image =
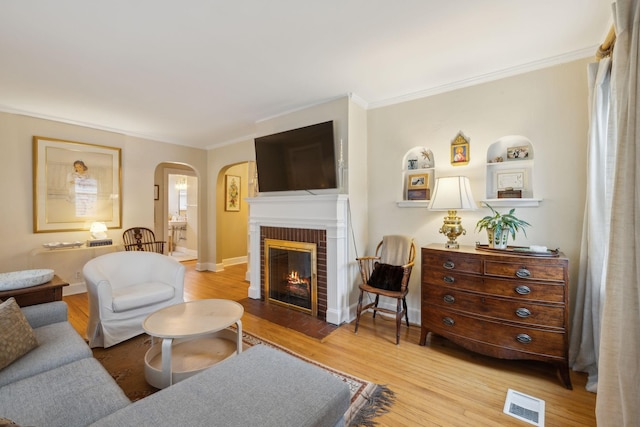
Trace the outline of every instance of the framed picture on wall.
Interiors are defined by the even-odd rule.
[[[469,141],[460,131],[452,142],[450,151],[451,157],[451,164],[455,166],[468,165],[470,158],[470,150]]]
[[[34,136],[33,141],[33,186],[34,232],[51,232],[88,230],[92,222],[104,222],[108,228],[121,228],[122,207],[121,188],[121,149],[99,145]]]
[[[225,175],[225,211],[229,211],[234,212],[240,211],[240,187],[241,179],[239,176],[229,175]]]

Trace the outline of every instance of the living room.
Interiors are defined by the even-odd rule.
[[[116,130],[86,126],[79,120],[40,116],[6,108],[0,110],[0,145],[5,163],[0,194],[3,198],[3,235],[7,243],[0,248],[0,272],[34,268],[33,252],[49,242],[86,241],[89,230],[34,233],[33,136],[40,136],[122,149],[121,179],[122,227],[107,230],[108,237],[120,244],[123,229],[142,225],[158,228],[160,223],[157,204],[154,200],[154,186],[159,185],[162,193],[162,168],[168,165],[186,165],[199,177],[197,270],[222,271],[229,261],[252,257],[247,242],[248,202],[243,198],[251,194],[252,170],[255,154],[253,137],[333,119],[340,130],[340,152],[345,158],[344,192],[350,199],[350,223],[349,260],[373,252],[382,235],[405,234],[414,237],[418,247],[433,243],[444,244],[446,239],[439,231],[444,213],[417,207],[405,207],[397,202],[403,198],[403,157],[415,147],[424,147],[433,153],[436,176],[462,175],[469,178],[476,203],[486,199],[487,153],[491,144],[506,136],[521,135],[531,141],[535,154],[535,173],[530,177],[540,200],[537,206],[518,206],[516,213],[532,225],[525,236],[520,234],[510,245],[540,245],[560,249],[569,259],[570,299],[573,304],[576,289],[586,191],[589,94],[586,70],[594,52],[579,51],[573,55],[535,63],[481,80],[397,100],[371,108],[354,93],[331,94],[311,105],[254,122],[251,136],[217,145],[215,140],[205,149],[170,143]],[[473,246],[477,242],[486,243],[486,234],[474,231],[475,223],[489,211],[482,207],[474,211],[459,212],[467,234],[458,237],[460,244]],[[229,173],[240,175],[242,179],[240,212],[227,212],[224,208],[224,176]],[[358,294],[358,273],[355,261],[348,265],[345,323],[354,320]],[[419,323],[421,271],[418,264],[411,277],[407,301],[411,323]],[[451,143],[460,131],[469,139],[469,164],[459,166],[450,161]],[[51,268],[73,272],[66,279],[72,283],[82,282],[75,274],[87,260],[82,255],[55,260]],[[229,240],[237,251],[227,252]]]

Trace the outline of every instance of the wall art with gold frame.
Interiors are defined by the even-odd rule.
[[[468,164],[470,159],[470,150],[469,139],[460,131],[451,143],[450,153],[451,155],[451,164],[455,166],[460,166]]]
[[[241,180],[240,176],[229,175],[225,175],[225,211],[229,211],[234,212],[240,211],[240,190]]]
[[[75,231],[88,230],[91,223],[97,221],[105,223],[109,229],[122,228],[122,214],[121,149],[117,148],[80,142],[70,141],[38,136],[33,136],[33,227],[35,233],[46,232]]]

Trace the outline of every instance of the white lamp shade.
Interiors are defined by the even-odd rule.
[[[90,231],[92,238],[97,239],[102,239],[106,238],[106,234],[107,228],[106,224],[103,222],[93,222],[90,227]]]
[[[429,209],[434,210],[475,210],[477,206],[473,198],[470,186],[470,180],[466,177],[458,176],[437,178],[435,184],[434,191],[429,204]]]

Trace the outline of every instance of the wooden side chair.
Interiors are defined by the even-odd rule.
[[[135,227],[125,230],[123,233],[124,246],[126,251],[141,251],[154,252],[164,254],[164,249],[165,241],[156,241],[154,232],[148,228],[140,227]]]
[[[396,344],[399,344],[402,318],[406,318],[407,328],[409,325],[406,298],[410,276],[414,263],[416,252],[416,247],[412,237],[406,236],[393,235],[384,237],[378,245],[374,256],[361,257],[356,259],[359,264],[362,282],[359,286],[360,292],[357,308],[357,315],[355,327],[355,333],[357,333],[361,314],[369,309],[373,311],[374,319],[378,311],[389,314],[394,315],[396,320]],[[396,310],[378,306],[380,296],[396,299]],[[363,298],[365,294],[375,295],[375,300],[363,306]]]

